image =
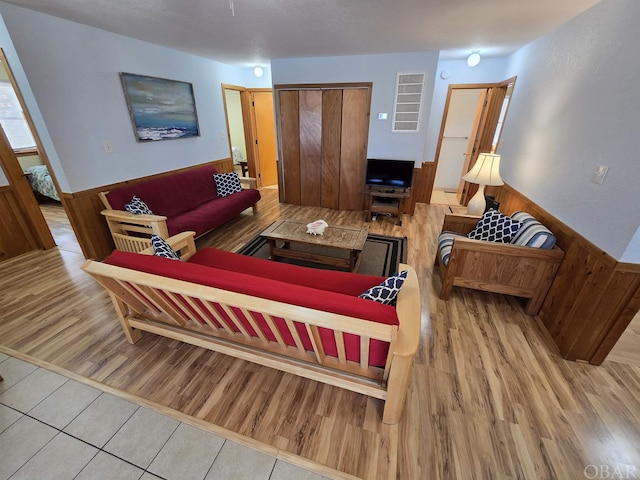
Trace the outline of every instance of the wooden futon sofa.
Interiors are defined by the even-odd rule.
[[[143,330],[384,400],[383,423],[394,424],[399,422],[410,377],[413,359],[418,347],[421,319],[421,300],[416,273],[412,267],[401,264],[400,269],[409,271],[398,295],[396,307],[357,297],[359,293],[379,284],[385,278],[352,273],[307,268],[206,248],[196,253],[192,232],[185,232],[169,238],[167,242],[181,254],[181,261],[154,256],[152,248],[138,253],[115,251],[103,262],[87,261],[82,268],[108,290],[128,341],[135,344]]]
[[[101,192],[99,196],[106,209],[100,212],[106,219],[116,248],[123,251],[138,252],[151,246],[149,234],[156,234],[163,238],[185,231],[194,231],[197,238],[216,228],[239,215],[249,207],[257,214],[257,203],[261,197],[254,178],[238,178],[239,182],[247,187],[230,194],[219,191],[214,178],[220,175],[214,165],[205,165],[197,168],[176,172],[137,183],[127,184],[107,192]],[[136,196],[152,213],[132,212],[126,211],[126,205]]]

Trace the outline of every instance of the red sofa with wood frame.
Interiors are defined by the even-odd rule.
[[[256,188],[256,179],[241,177],[240,181],[250,187],[224,197],[219,195],[213,177],[218,171],[213,165],[199,167],[120,187],[107,192],[100,193],[100,197],[106,209],[101,212],[105,217],[117,249],[137,252],[150,246],[149,236],[152,232],[164,238],[185,231],[194,231],[197,238],[234,218],[248,208],[253,208],[253,214],[257,213],[257,203],[261,197],[260,193]],[[149,207],[153,214],[135,214],[125,211],[125,205],[136,195]]]
[[[138,253],[115,251],[103,262],[87,261],[82,268],[109,291],[117,314],[129,342],[134,343],[141,337],[141,331],[147,331],[385,400],[382,422],[394,424],[399,421],[409,381],[413,358],[418,348],[421,319],[421,298],[416,274],[412,267],[401,264],[400,270],[408,270],[408,275],[398,295],[395,307],[360,298],[359,294],[380,283],[384,278],[353,273],[305,268],[208,248],[196,253],[191,231],[167,239],[174,250],[181,250],[182,262],[153,256],[151,249]]]

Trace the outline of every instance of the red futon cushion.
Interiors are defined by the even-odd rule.
[[[314,309],[368,320],[389,325],[399,325],[395,307],[344,294],[326,290],[320,292],[314,288],[233,271],[220,269],[188,262],[180,262],[160,257],[121,251],[114,251],[105,261],[105,263],[212,287]],[[367,287],[375,286],[378,282],[374,282]]]
[[[221,250],[214,248],[204,248],[190,258],[188,262],[251,275],[316,289],[335,292],[351,296],[357,296],[385,280],[385,277],[374,276],[338,271],[305,267],[267,260]]]

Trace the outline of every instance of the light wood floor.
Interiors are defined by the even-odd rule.
[[[63,249],[35,252],[0,264],[0,351],[29,359],[140,401],[272,453],[335,477],[345,474],[368,479],[582,479],[602,468],[632,470],[640,478],[640,367],[607,361],[600,367],[562,360],[537,319],[524,314],[520,302],[514,298],[455,288],[448,302],[439,300],[440,279],[433,271],[435,244],[446,207],[417,204],[415,217],[405,217],[401,227],[383,219],[369,225],[372,232],[409,237],[409,261],[418,271],[428,320],[423,322],[420,347],[415,363],[403,419],[396,427],[380,424],[380,401],[148,334],[135,346],[125,342],[106,293],[80,269],[83,256]],[[277,191],[265,188],[257,217],[248,212],[198,242],[234,251],[280,216],[311,221],[322,217],[330,224],[363,225],[363,214],[277,204]]]
[[[40,209],[51,232],[57,246],[61,249],[79,253],[83,253],[71,226],[67,215],[61,204],[51,200],[40,204]]]

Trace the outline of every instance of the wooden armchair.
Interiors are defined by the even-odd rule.
[[[457,286],[529,298],[524,311],[529,315],[538,314],[564,257],[564,252],[556,246],[550,249],[544,249],[532,247],[470,239],[463,236],[455,236],[446,262],[442,252],[443,248],[439,245],[435,261],[439,268],[442,283],[440,298],[447,299],[453,286]],[[478,217],[462,215],[446,215],[441,232],[454,232],[465,235],[473,229],[478,221]]]

